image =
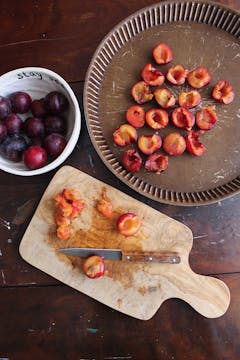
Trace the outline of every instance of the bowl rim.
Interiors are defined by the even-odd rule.
[[[36,67],[30,66],[32,67],[25,67],[19,68],[9,71],[5,73],[0,76],[0,81],[10,75],[13,75],[19,72],[24,71],[35,71],[43,72],[48,75],[53,77],[63,83],[64,87],[68,93],[74,106],[75,119],[73,128],[72,133],[68,141],[66,146],[61,154],[54,160],[45,166],[41,168],[33,170],[22,170],[12,169],[7,166],[0,164],[0,169],[6,172],[16,175],[24,176],[28,176],[39,175],[53,170],[64,162],[67,158],[72,152],[78,140],[81,128],[81,113],[77,98],[67,81],[63,79],[60,75],[53,71],[43,67]]]

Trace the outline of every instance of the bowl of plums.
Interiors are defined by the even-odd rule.
[[[78,139],[81,127],[81,115],[78,102],[72,90],[66,81],[60,76],[54,72],[45,68],[33,67],[26,67],[11,71],[0,76],[0,169],[9,173],[24,176],[30,176],[45,173],[54,169],[64,162],[74,149]]]

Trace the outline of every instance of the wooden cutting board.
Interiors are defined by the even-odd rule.
[[[151,318],[156,312],[164,301],[170,298],[178,298],[187,302],[197,311],[206,317],[213,318],[223,315],[226,311],[230,302],[230,295],[228,287],[221,281],[213,277],[198,275],[191,270],[188,259],[193,241],[192,232],[188,227],[115,189],[70,166],[64,166],[55,175],[46,190],[20,244],[20,254],[27,262],[64,283],[101,302],[114,309],[139,319],[146,320]],[[166,264],[126,263],[119,261],[105,260],[106,266],[105,276],[94,280],[86,277],[81,270],[81,258],[59,254],[58,247],[82,247],[119,248],[123,250],[164,251],[175,251],[181,256],[181,264]],[[70,240],[64,241],[57,238],[54,220],[54,196],[65,188],[77,189],[80,195],[85,202],[85,207],[79,217],[73,221],[73,234]],[[119,215],[126,212],[134,212],[142,218],[142,226],[140,231],[136,236],[124,237],[116,230],[116,220]],[[100,199],[104,191],[113,205],[114,213],[111,219],[106,219],[96,210],[96,199]]]

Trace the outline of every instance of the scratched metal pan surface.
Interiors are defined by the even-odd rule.
[[[100,157],[107,167],[122,181],[140,194],[162,203],[187,206],[207,204],[222,200],[240,192],[240,158],[239,154],[240,132],[240,111],[239,104],[240,84],[239,80],[240,58],[240,14],[221,5],[211,2],[181,1],[160,2],[143,9],[129,17],[116,26],[101,42],[94,55],[87,71],[84,92],[84,108],[87,125],[91,140]],[[114,144],[112,135],[115,129],[126,121],[125,115],[126,111],[134,102],[131,96],[131,86],[141,79],[140,74],[143,67],[146,63],[152,62],[152,50],[159,41],[167,43],[172,49],[174,58],[171,64],[181,64],[190,70],[201,65],[206,66],[210,70],[212,77],[210,84],[199,90],[202,97],[202,102],[195,112],[200,108],[207,105],[215,105],[218,116],[218,121],[215,127],[200,137],[207,149],[203,156],[199,157],[185,153],[180,156],[172,156],[169,160],[169,167],[165,172],[158,174],[148,172],[142,167],[140,171],[134,174],[126,171],[121,163],[122,154],[125,149]],[[226,80],[231,83],[235,92],[235,100],[229,105],[218,104],[211,97],[213,86],[220,80]],[[176,96],[183,90],[190,89],[186,84],[179,87],[170,86],[166,81],[165,86],[170,87]],[[138,135],[154,133],[146,125],[138,131]],[[162,137],[174,129],[170,126],[159,132]],[[158,68],[165,74],[169,64]],[[144,106],[146,110],[154,104]]]

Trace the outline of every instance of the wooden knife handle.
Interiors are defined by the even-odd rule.
[[[181,259],[177,252],[156,252],[158,251],[150,252],[126,251],[122,251],[122,260],[124,261],[131,262],[145,262],[149,263],[153,262],[156,263],[160,263],[179,264],[181,261]]]

